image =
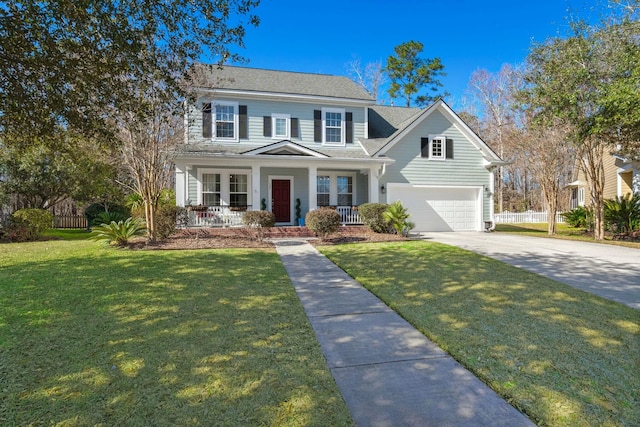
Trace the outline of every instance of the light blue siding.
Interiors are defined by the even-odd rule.
[[[389,158],[396,159],[396,163],[388,167],[381,183],[405,183],[436,186],[474,186],[483,185],[490,186],[490,173],[484,165],[482,153],[442,114],[438,110],[434,112],[410,132],[386,153]],[[431,135],[443,135],[453,140],[454,159],[432,160],[421,157],[421,138],[425,138]],[[489,200],[485,199],[483,208],[484,218],[489,218],[490,212]]]
[[[365,107],[342,107],[328,104],[322,105],[290,102],[272,101],[225,99],[218,99],[218,101],[230,101],[247,106],[248,124],[248,139],[234,143],[248,143],[252,145],[259,144],[267,145],[278,141],[278,138],[265,137],[263,130],[263,117],[275,114],[289,114],[291,118],[299,118],[299,137],[289,139],[313,149],[318,147],[322,144],[314,141],[314,110],[319,110],[323,107],[330,108],[344,108],[346,112],[353,113],[354,144],[346,144],[346,148],[351,146],[359,150],[355,141],[359,138],[365,138]],[[199,144],[211,142],[211,139],[202,138],[202,113],[198,106],[193,105],[189,108],[188,121],[189,126],[188,143]]]

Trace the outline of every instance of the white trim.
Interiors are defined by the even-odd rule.
[[[273,152],[275,152],[284,148],[288,148],[293,151],[298,152],[305,155],[318,158],[328,158],[328,156],[288,140],[284,140],[277,143],[273,143],[244,153],[245,157],[247,155],[251,156]]]
[[[280,222],[275,224],[280,225],[295,225],[294,223],[295,219],[294,214],[294,176],[274,175],[268,175],[268,189],[267,210],[273,212],[272,199],[273,201],[272,186],[272,180],[290,180],[290,222]]]
[[[330,146],[346,146],[346,109],[330,108],[322,107],[322,144]],[[328,142],[326,135],[327,123],[326,117],[327,113],[337,113],[341,114],[340,133],[341,142]]]
[[[272,126],[272,134],[271,139],[290,139],[290,114],[273,113],[271,114]],[[276,123],[277,119],[285,119],[285,135],[277,135],[276,130],[277,128]]]
[[[203,204],[202,191],[202,174],[220,174],[220,182],[221,186],[220,197],[222,206],[229,206],[230,194],[230,184],[229,175],[233,174],[242,175],[247,175],[247,205],[251,206],[253,201],[252,180],[252,170],[248,169],[230,169],[208,168],[198,168],[196,203],[198,205]]]

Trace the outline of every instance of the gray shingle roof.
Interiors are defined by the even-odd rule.
[[[369,138],[373,139],[380,138],[388,138],[396,132],[411,123],[423,110],[418,108],[397,107],[376,105],[369,108]]]
[[[349,99],[375,102],[374,99],[362,88],[347,77],[330,75],[292,72],[240,67],[225,65],[220,68],[216,65],[198,64],[198,85],[203,87],[235,90],[284,94],[317,96]]]

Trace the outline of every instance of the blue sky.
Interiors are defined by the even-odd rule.
[[[504,62],[515,64],[523,62],[533,41],[542,42],[548,37],[566,33],[568,29],[567,18],[570,14],[584,16],[595,12],[584,12],[593,4],[600,4],[600,0],[495,0],[386,0],[326,0],[310,2],[303,0],[263,0],[255,12],[261,19],[259,27],[249,29],[245,38],[245,48],[237,52],[249,59],[248,67],[340,75],[347,75],[346,64],[357,55],[363,64],[378,61],[386,62],[386,58],[393,53],[393,47],[409,40],[421,41],[424,45],[423,58],[441,57],[447,76],[440,78],[445,90],[453,95],[447,100],[454,105],[463,97],[471,73],[480,67],[496,73]]]

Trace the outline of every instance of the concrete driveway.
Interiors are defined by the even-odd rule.
[[[640,309],[640,249],[636,249],[610,245],[554,239],[532,237],[501,233],[457,232],[442,232],[440,233],[420,233],[422,238],[466,249],[507,263],[547,277],[585,291]]]

